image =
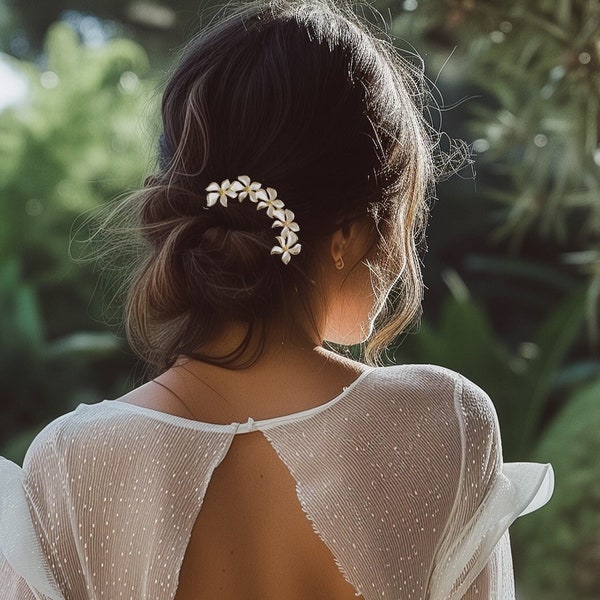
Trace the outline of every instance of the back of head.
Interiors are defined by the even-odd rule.
[[[228,13],[198,33],[186,46],[167,83],[162,102],[163,132],[157,169],[114,215],[133,215],[143,248],[128,289],[126,323],[130,343],[144,359],[160,369],[171,366],[179,354],[194,356],[196,347],[217,335],[221,324],[230,319],[243,320],[258,328],[285,309],[290,293],[304,300],[308,310],[315,309],[318,242],[349,220],[369,214],[378,230],[376,260],[372,261],[373,277],[382,290],[393,280],[399,292],[393,317],[369,342],[367,360],[373,362],[378,351],[418,315],[423,292],[418,253],[427,219],[427,191],[433,180],[432,143],[422,117],[423,75],[419,69],[400,57],[389,42],[379,38],[365,19],[338,0],[259,0],[229,6]],[[275,189],[300,226],[302,251],[286,264],[271,252],[276,235],[264,213],[254,204],[230,199],[229,207],[206,205],[206,187],[213,181],[233,180],[242,175]],[[232,357],[221,361],[203,355],[202,359],[232,365]]]

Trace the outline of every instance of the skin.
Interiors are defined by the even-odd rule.
[[[375,298],[368,267],[360,259],[368,251],[373,239],[373,231],[371,219],[365,218],[351,223],[348,228],[340,229],[333,233],[329,242],[329,257],[324,251],[323,262],[323,276],[322,283],[328,298],[321,338],[344,345],[356,344],[365,340],[371,332],[373,327]],[[334,267],[340,257],[344,263],[344,269],[338,269]],[[346,274],[350,268],[350,275]]]

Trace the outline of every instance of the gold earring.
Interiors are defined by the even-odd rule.
[[[343,259],[341,256],[336,262],[335,265],[338,270],[340,270],[344,268],[344,264]]]

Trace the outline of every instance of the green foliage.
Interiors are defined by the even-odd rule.
[[[10,159],[0,162],[0,192],[4,200],[0,208],[0,255],[18,254],[24,257],[28,270],[43,266],[46,278],[61,276],[68,267],[63,259],[70,225],[74,215],[95,206],[129,186],[138,183],[149,159],[143,134],[149,129],[150,116],[146,98],[150,95],[150,84],[140,79],[148,68],[146,56],[139,46],[126,40],[115,40],[101,48],[87,48],[80,44],[74,31],[64,24],[57,24],[49,32],[47,43],[47,69],[42,73],[30,63],[16,62],[15,66],[28,78],[30,100],[26,105],[0,113],[0,132],[4,132],[1,150]],[[51,262],[59,273],[47,272]]]
[[[2,343],[0,347],[0,380],[10,383],[10,387],[4,387],[3,395],[27,396],[30,392],[31,381],[35,378],[44,336],[42,322],[35,292],[32,286],[22,280],[17,261],[13,260],[0,265],[0,329],[2,333]],[[15,423],[8,423],[3,419],[3,426],[14,427]],[[27,369],[33,377],[28,377],[22,372]],[[23,377],[14,377],[18,373],[22,373]]]
[[[149,64],[144,50],[132,41],[116,39],[99,48],[83,46],[74,31],[65,24],[58,24],[50,29],[46,45],[46,63],[43,69],[24,61],[14,61],[14,66],[28,79],[29,97],[24,105],[0,112],[0,197],[0,316],[2,331],[0,346],[3,421],[0,425],[0,440],[6,440],[20,425],[34,429],[41,423],[86,399],[99,400],[106,391],[121,389],[132,358],[124,354],[122,344],[106,331],[104,324],[93,321],[103,314],[99,297],[91,304],[97,284],[93,269],[77,267],[69,256],[69,242],[74,218],[140,183],[155,150],[146,138],[156,139],[156,103],[149,103],[157,84],[145,77]],[[103,377],[107,368],[112,377]]]
[[[42,71],[30,63],[15,60],[14,65],[28,80],[29,98],[26,104],[0,113],[0,194],[3,200],[0,206],[0,255],[19,257],[24,267],[25,276],[39,292],[50,335],[73,329],[74,324],[64,309],[75,300],[84,305],[88,302],[95,283],[89,273],[86,282],[67,256],[69,237],[73,219],[82,212],[93,208],[126,189],[139,184],[151,156],[147,136],[156,134],[156,107],[148,103],[155,84],[143,78],[148,69],[147,57],[140,46],[127,40],[114,40],[101,47],[83,47],[72,29],[64,24],[58,24],[50,29],[46,45],[46,66]],[[65,324],[57,332],[57,323]]]
[[[532,226],[539,227],[544,234],[566,238],[568,213],[581,209],[581,233],[596,234],[600,231],[600,206],[597,201],[600,184],[599,160],[600,92],[600,5],[593,0],[538,0],[526,3],[516,0],[499,3],[492,0],[456,1],[420,0],[414,13],[399,15],[394,22],[396,33],[401,35],[417,30],[425,38],[450,48],[456,45],[458,51],[452,58],[451,76],[457,76],[486,94],[486,101],[474,104],[472,130],[487,142],[489,149],[481,156],[502,179],[501,186],[495,185],[495,197],[511,207],[499,232],[521,235]]]
[[[587,386],[574,392],[562,411],[544,433],[532,459],[538,461],[552,463],[556,479],[554,496],[544,508],[517,520],[511,529],[511,535],[519,550],[515,564],[524,566],[519,576],[530,600],[562,600],[566,598],[594,600],[600,597],[600,470],[600,451],[600,378]]]
[[[6,382],[0,400],[3,418],[0,422],[0,439],[11,440],[1,453],[15,461],[22,460],[27,441],[49,420],[62,410],[73,407],[80,402],[97,399],[100,389],[90,371],[98,369],[103,373],[103,365],[109,365],[116,360],[122,362],[119,352],[122,344],[108,332],[78,332],[50,341],[46,340],[36,294],[32,285],[23,280],[17,262],[13,259],[0,264],[0,330],[3,334],[0,346],[0,381]],[[24,422],[32,424],[26,432],[18,432]],[[116,381],[106,388],[111,389],[122,382]]]
[[[107,35],[118,35],[132,39],[143,45],[148,52],[155,67],[168,66],[172,49],[181,44],[182,40],[188,38],[202,22],[209,22],[214,14],[222,8],[223,0],[177,0],[173,2],[166,0],[46,0],[42,2],[25,2],[21,0],[1,0],[0,5],[0,48],[21,58],[34,59],[41,51],[48,29],[61,18],[80,28],[85,38],[96,40],[100,30]]]

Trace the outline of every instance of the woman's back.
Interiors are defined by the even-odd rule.
[[[343,577],[330,550],[316,534],[302,509],[295,492],[295,480],[261,432],[257,432],[236,436],[227,455],[213,475],[198,517],[195,523],[180,574],[176,600],[220,599],[225,600],[255,599],[318,600],[350,600],[355,598],[355,590]]]
[[[244,435],[236,435],[225,457],[213,474],[191,534],[179,576],[176,600],[198,600],[202,598],[236,599],[347,600],[356,598],[356,590],[343,576],[331,551],[314,530],[298,499],[295,479],[261,431],[251,431]],[[248,371],[230,373],[220,382],[228,387],[220,393],[206,386],[199,378],[198,365],[189,365],[176,373],[172,370],[155,379],[160,385],[146,384],[124,396],[121,401],[189,419],[216,424],[247,423],[249,417],[259,421],[318,409],[335,398],[369,370],[361,364],[331,356],[327,364],[320,358],[313,366],[296,364],[300,370],[291,377],[274,368],[268,377]]]
[[[452,393],[454,382],[446,377],[445,389],[429,375],[392,380],[380,387],[370,367],[320,352],[304,363],[295,356],[285,356],[279,370],[271,364],[254,375],[252,370],[232,373],[192,363],[170,371],[123,397],[121,401],[205,423],[227,424],[258,421],[260,427],[284,414],[288,422],[264,431],[252,431],[234,437],[224,458],[213,473],[191,533],[179,575],[176,600],[215,598],[222,600],[256,599],[317,600],[350,600],[361,594],[357,590],[372,586],[380,594],[387,577],[387,592],[394,598],[401,591],[407,599],[423,597],[435,546],[435,527],[420,541],[410,503],[427,498],[432,483],[446,488],[437,498],[439,529],[450,510],[460,469],[459,428],[450,426],[446,441],[454,450],[440,463],[431,466],[430,478],[419,478],[423,459],[434,452],[436,443],[443,443],[439,419],[455,419]],[[419,418],[425,418],[424,405],[441,392],[446,398],[445,410],[441,401],[431,423],[420,423],[429,431],[415,434],[424,442],[413,462],[409,439],[401,430],[414,431]],[[377,388],[403,405],[379,411],[370,394]],[[388,471],[388,477],[403,479],[390,484],[397,493],[387,496],[380,486]],[[402,540],[403,557],[394,552],[388,534]],[[410,389],[416,383],[422,390],[438,391],[429,398]],[[362,532],[360,510],[373,520]],[[419,558],[421,563],[402,568],[401,562]],[[297,366],[294,375],[283,371],[288,364]],[[395,435],[386,435],[383,421],[387,421]],[[421,519],[424,523],[429,514],[424,509]],[[301,411],[308,419],[295,420]],[[340,452],[351,443],[350,453]],[[436,519],[432,513],[428,526]]]
[[[366,600],[385,597],[404,600],[512,599],[514,588],[508,528],[517,517],[538,508],[550,499],[553,483],[551,466],[534,463],[503,463],[497,417],[488,395],[458,373],[433,365],[406,365],[366,370],[340,395],[303,413],[246,423],[208,424],[121,400],[81,406],[50,424],[31,445],[22,469],[0,460],[0,480],[3,484],[2,541],[0,580],[9,599],[32,600],[34,589],[52,600],[94,600],[102,598],[216,598],[220,600],[351,598],[354,590]]]

